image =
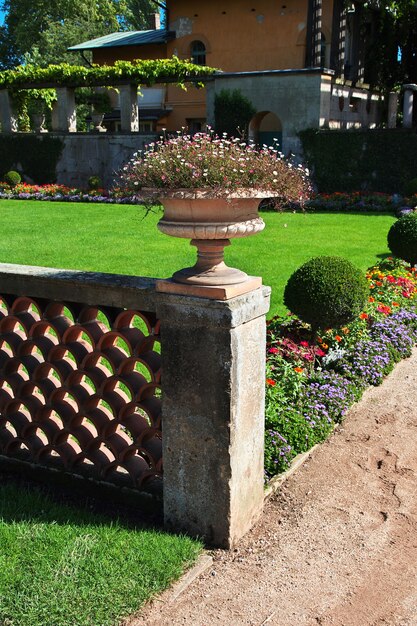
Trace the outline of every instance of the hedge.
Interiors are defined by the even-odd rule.
[[[312,172],[319,192],[326,193],[337,191],[341,192],[364,191],[376,191],[388,193],[403,193],[407,183],[417,176],[417,136],[414,131],[402,129],[368,130],[322,130],[308,129],[300,133],[305,159]]]
[[[6,172],[12,169],[17,170],[40,184],[53,183],[56,179],[56,169],[58,161],[64,146],[64,142],[61,138],[46,136],[39,137],[30,134],[24,135],[0,135],[0,180]]]

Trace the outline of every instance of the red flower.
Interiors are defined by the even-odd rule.
[[[274,386],[276,385],[276,381],[272,380],[274,379],[267,378],[266,381],[266,383],[270,386]]]
[[[322,357],[326,355],[326,353],[322,350],[319,348],[316,350],[316,354],[318,357]]]
[[[305,347],[309,347],[309,343],[306,341],[301,341],[300,344],[300,346]]]
[[[368,317],[369,317],[367,313],[363,312],[359,315],[360,320],[361,319],[368,319]]]
[[[335,338],[336,341],[338,342],[342,341],[342,337],[338,335],[336,335]]]
[[[271,347],[273,348],[270,348],[268,352],[271,354],[275,354],[279,353],[279,349],[275,347]]]
[[[392,310],[389,306],[381,304],[377,306],[377,311],[382,313],[386,315],[390,314],[392,311]]]

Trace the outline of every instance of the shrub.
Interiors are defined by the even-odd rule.
[[[14,187],[21,182],[21,177],[19,173],[13,170],[9,170],[4,176],[4,181],[10,185],[12,187]]]
[[[388,233],[388,247],[394,255],[404,260],[413,265],[417,263],[417,213],[412,213],[399,218],[391,227]]]
[[[103,187],[100,177],[96,176],[91,176],[88,180],[88,186],[89,190],[95,190]]]
[[[412,196],[417,193],[417,177],[416,177],[407,182],[405,186],[404,187],[404,195],[408,197]]]
[[[246,135],[248,126],[251,119],[255,114],[256,110],[251,103],[238,89],[232,90],[228,90],[222,89],[215,97],[214,111],[215,119],[215,130],[220,136],[224,133],[231,135],[241,134]]]
[[[304,264],[290,277],[284,292],[284,304],[304,321],[310,324],[315,332],[319,328],[338,326],[342,325],[354,319],[362,310],[369,294],[367,283],[362,273],[347,260],[339,257],[315,257]]]
[[[295,202],[303,202],[307,197],[310,190],[307,172],[300,165],[295,167],[273,149],[265,148],[258,150],[252,143],[247,144],[238,138],[219,137],[212,132],[195,134],[193,137],[179,133],[176,137],[164,139],[155,143],[151,143],[143,155],[136,154],[124,167],[120,175],[119,187],[125,191],[137,193],[142,187],[166,190],[201,189],[209,191],[212,197],[225,197],[234,192],[240,192],[246,189],[265,192],[270,197],[279,198],[282,203]]]

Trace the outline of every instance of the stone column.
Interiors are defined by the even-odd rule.
[[[261,514],[263,505],[263,476],[266,314],[269,309],[269,288],[264,287],[226,301],[159,293],[156,314],[161,321],[163,392],[164,515],[166,527],[202,538],[210,545],[230,548],[246,533]]]
[[[403,86],[404,91],[403,114],[403,128],[412,128],[413,122],[413,101],[414,93],[417,89],[417,84],[407,84]]]
[[[63,87],[56,88],[57,96],[57,102],[53,111],[52,120],[53,130],[61,132],[71,132],[69,133],[77,132],[76,123],[75,91],[73,88]]]
[[[322,67],[322,4],[321,0],[315,0],[314,6],[313,21],[313,67]]]
[[[0,92],[0,115],[1,129],[3,133],[10,133],[18,131],[17,124],[17,119],[14,113],[11,101],[10,92],[6,89],[2,89]]]
[[[395,92],[390,92],[388,102],[388,128],[396,128],[397,119],[398,105],[398,94]]]
[[[139,118],[137,86],[135,85],[129,84],[127,85],[123,85],[119,88],[120,96],[120,106],[121,126],[121,130],[127,132],[139,132]]]
[[[346,30],[346,8],[343,0],[334,0],[333,6],[332,25],[332,31],[330,57],[330,68],[336,71],[336,76],[343,77],[344,72],[345,52]]]
[[[319,67],[321,64],[321,53],[322,35],[321,31],[322,27],[322,4],[321,0],[309,0],[308,7],[307,23],[306,58],[306,67]]]

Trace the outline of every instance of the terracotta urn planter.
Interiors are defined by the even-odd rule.
[[[172,191],[159,190],[156,194],[164,209],[164,215],[158,224],[158,229],[165,234],[176,237],[191,239],[191,244],[197,247],[197,261],[194,266],[180,270],[174,273],[172,280],[179,283],[204,286],[237,285],[248,280],[247,274],[239,269],[228,267],[224,261],[224,248],[230,244],[230,239],[250,236],[262,231],[266,225],[258,214],[258,207],[262,198],[269,194],[250,190],[236,191],[225,197],[215,197],[212,191],[184,189]]]
[[[102,123],[104,119],[104,113],[101,113],[93,112],[91,116],[92,120],[93,128],[93,132],[99,133],[97,132],[103,133],[108,132],[106,128],[102,126]]]
[[[36,113],[33,115],[33,119],[34,129],[36,133],[46,133],[49,131],[48,130],[44,128],[45,118],[45,114],[41,113]]]

